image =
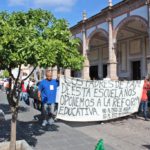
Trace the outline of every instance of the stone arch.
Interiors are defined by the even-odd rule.
[[[88,53],[89,67],[89,75],[92,80],[95,79],[97,79],[96,80],[104,77],[103,72],[104,74],[104,71],[103,66],[107,64],[108,59],[107,55],[108,57],[108,32],[105,30],[101,28],[98,28],[94,30],[87,38]]]
[[[87,45],[89,48],[90,41],[92,38],[96,33],[102,33],[102,35],[104,35],[107,39],[108,37],[108,32],[106,30],[99,28],[97,29],[95,29],[87,38]]]
[[[148,24],[147,20],[140,16],[134,15],[135,16],[130,16],[123,19],[117,26],[114,31],[114,39],[117,39],[117,36],[119,31],[125,24],[130,23],[128,22],[135,20],[133,21],[138,21],[142,23],[147,29],[147,33],[148,31]]]

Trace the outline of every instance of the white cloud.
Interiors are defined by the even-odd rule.
[[[67,7],[59,6],[61,7],[56,7],[55,11],[58,12],[70,12],[71,10],[71,8]]]
[[[10,6],[22,6],[22,5],[26,6],[30,6],[32,9],[32,7],[37,8],[43,8],[47,7],[45,8],[49,7],[54,8],[54,10],[58,12],[58,11],[61,12],[67,12],[71,10],[71,9],[75,4],[77,0],[31,0],[33,1],[29,0],[8,0]]]
[[[40,5],[49,6],[57,6],[55,7],[59,6],[63,6],[70,7],[74,5],[76,1],[77,0],[34,0],[34,3],[37,5],[42,6]]]
[[[49,7],[54,7],[55,11],[60,12],[67,12],[71,11],[71,9],[75,4],[77,0],[34,0],[34,3],[36,7],[44,6]]]
[[[9,5],[11,6],[15,6],[18,5],[16,6],[20,5],[24,5],[25,4],[25,0],[8,0]]]

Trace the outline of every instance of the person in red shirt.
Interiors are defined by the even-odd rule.
[[[147,114],[148,102],[148,97],[147,93],[149,89],[150,91],[150,85],[149,78],[145,78],[143,88],[141,100],[140,107],[140,112],[143,112],[144,113],[144,117],[147,122],[148,120]]]
[[[29,87],[27,86],[29,86],[28,83],[29,82],[22,81],[21,84],[21,93],[20,100],[22,100],[28,105],[30,105],[29,97],[28,90]]]

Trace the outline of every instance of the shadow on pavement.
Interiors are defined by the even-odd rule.
[[[28,121],[30,122],[17,121],[17,140],[26,140],[26,141],[30,146],[35,147],[38,141],[37,140],[36,136],[40,136],[46,132],[57,132],[59,127],[60,126],[54,125],[43,127],[40,125],[42,124],[37,121]],[[11,120],[6,120],[8,121],[4,121],[0,122],[0,142],[7,141],[11,140],[10,139],[10,126]]]
[[[114,119],[103,121],[88,122],[72,122],[60,120],[58,120],[58,122],[62,122],[71,127],[83,127],[101,124],[108,124],[106,123],[115,124],[113,125],[120,124],[118,125],[122,124],[125,124],[125,121],[129,119],[138,120],[136,119],[140,120],[138,119],[144,120],[144,117],[140,115],[137,115],[136,113],[128,116],[126,116]]]
[[[72,122],[60,120],[56,121],[59,122],[60,122],[65,124],[71,127],[83,127],[95,125],[99,124],[99,122]]]
[[[143,147],[150,149],[150,145],[143,145]]]
[[[65,123],[65,124],[70,126],[73,127],[79,127],[92,126],[92,125],[95,126],[93,125],[104,124],[108,123],[115,124],[124,124],[124,121],[130,119],[137,119],[137,118],[133,113],[133,115],[122,117],[114,119],[103,121],[88,122],[74,122],[62,121],[63,120],[59,121]]]
[[[0,108],[6,115],[11,114],[11,110],[9,105],[7,104],[0,104]],[[30,109],[27,107],[19,106],[19,110],[18,113],[21,113],[26,112]]]

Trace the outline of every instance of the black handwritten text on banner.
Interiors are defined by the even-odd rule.
[[[58,111],[57,118],[68,121],[96,121],[107,120],[116,118],[129,115],[133,113],[138,111],[143,84],[143,81],[121,81],[101,80],[95,81],[72,78],[64,77],[62,76],[60,80],[59,95],[59,106]]]

